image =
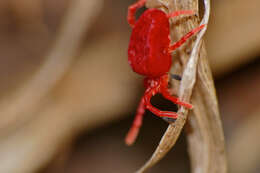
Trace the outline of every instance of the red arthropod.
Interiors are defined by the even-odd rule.
[[[128,22],[133,29],[130,40],[128,51],[128,60],[134,72],[146,76],[144,80],[145,92],[141,100],[132,126],[125,139],[126,144],[131,145],[135,140],[139,131],[140,125],[141,127],[144,111],[147,109],[159,117],[177,118],[177,112],[161,111],[151,105],[150,101],[151,97],[158,93],[160,93],[167,99],[174,103],[190,109],[192,105],[181,101],[177,98],[171,95],[168,90],[169,74],[168,75],[172,62],[171,52],[181,46],[186,40],[204,27],[204,25],[199,26],[188,33],[174,44],[170,45],[169,26],[169,18],[175,17],[184,14],[193,14],[193,11],[179,11],[167,14],[160,10],[156,9],[147,9],[139,18],[137,22],[135,19],[135,14],[138,8],[140,8],[145,5],[146,0],[140,0],[128,8]]]

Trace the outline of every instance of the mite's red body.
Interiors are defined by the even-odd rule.
[[[191,36],[202,29],[204,25],[197,27],[188,33],[174,44],[170,45],[169,28],[170,28],[169,19],[170,18],[184,14],[193,14],[193,11],[178,11],[173,13],[167,14],[157,9],[149,9],[144,12],[136,22],[135,15],[136,10],[144,5],[146,0],[139,0],[138,2],[130,6],[128,10],[128,22],[133,27],[128,50],[128,60],[134,72],[146,76],[144,80],[145,92],[139,104],[134,122],[125,139],[126,144],[130,145],[134,142],[142,123],[143,115],[146,109],[150,110],[151,112],[160,117],[177,118],[177,112],[163,111],[159,110],[150,104],[150,100],[152,96],[158,93],[162,94],[167,99],[178,105],[184,106],[187,108],[192,108],[192,105],[181,101],[177,98],[171,95],[168,90],[169,75],[168,73],[172,64],[171,53],[173,51],[179,47]]]
[[[164,12],[157,9],[148,9],[142,14],[136,23],[132,31],[132,34],[130,40],[128,52],[128,60],[131,66],[135,72],[145,76],[152,77],[158,77],[163,75],[169,72],[171,66],[172,60],[170,52],[168,50],[170,45],[169,32],[169,20]]]

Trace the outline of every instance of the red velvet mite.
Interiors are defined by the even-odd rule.
[[[171,95],[168,90],[169,75],[168,73],[172,64],[171,52],[172,52],[183,44],[186,40],[199,31],[205,26],[203,25],[199,26],[188,33],[178,41],[171,45],[170,42],[170,29],[169,18],[175,17],[184,14],[192,15],[194,11],[178,11],[168,14],[167,14],[160,10],[156,9],[148,9],[141,15],[137,21],[135,19],[135,14],[138,8],[140,8],[145,5],[146,0],[140,0],[128,8],[128,22],[133,29],[131,34],[128,52],[128,61],[134,72],[146,76],[144,80],[145,92],[139,104],[133,124],[125,139],[126,144],[131,145],[135,141],[142,123],[143,115],[146,109],[147,109],[159,117],[177,118],[177,112],[163,111],[159,110],[150,104],[151,97],[158,93],[160,93],[167,99],[174,103],[190,109],[192,105],[181,101],[177,98]]]

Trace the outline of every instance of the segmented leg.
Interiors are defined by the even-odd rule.
[[[133,27],[134,27],[134,26],[136,22],[135,14],[138,8],[140,8],[144,6],[146,1],[147,0],[138,0],[138,1],[130,6],[129,5],[127,19],[130,26]]]
[[[170,94],[168,89],[169,75],[167,74],[160,77],[160,89],[159,87],[160,91],[158,91],[162,94],[165,99],[169,100],[174,103],[185,107],[189,109],[191,109],[193,106],[191,104],[184,102],[180,101],[179,98],[175,97]]]
[[[151,97],[155,95],[156,93],[160,93],[167,99],[173,102],[174,103],[184,106],[188,108],[192,108],[192,105],[188,104],[189,103],[182,102],[177,98],[173,96],[171,96],[167,89],[169,77],[167,73],[166,75],[161,76],[159,80],[153,81],[148,81],[146,77],[144,83],[147,89],[146,89],[145,93],[140,102],[137,111],[135,118],[131,127],[125,139],[125,143],[128,145],[132,145],[134,142],[139,132],[140,128],[142,124],[143,116],[145,112],[145,109],[147,109],[157,116],[161,117],[165,117],[175,119],[179,116],[176,112],[166,111],[162,111],[156,108],[150,103]],[[150,86],[152,85],[153,87]]]
[[[196,33],[200,31],[205,25],[202,25],[198,27],[189,32],[178,41],[172,45],[170,45],[169,50],[170,54],[172,52],[179,47],[184,43],[188,40],[186,39],[188,39]]]
[[[177,11],[167,14],[168,19],[169,18],[173,18],[176,17],[180,15],[191,15],[195,14],[195,12],[191,10],[180,10],[182,11]]]
[[[165,117],[175,119],[179,116],[178,115],[176,112],[166,111],[162,111],[152,106],[151,103],[148,102],[146,106],[147,109],[157,116],[161,117]]]
[[[154,107],[150,102],[151,97],[157,93],[158,93],[158,89],[154,88],[150,90],[151,91],[146,92],[144,96],[146,108],[150,111],[157,116],[162,117],[166,117],[176,119],[178,115],[176,112],[166,111],[162,111]]]
[[[191,104],[184,102],[180,101],[179,98],[173,96],[169,93],[168,89],[166,90],[162,90],[161,92],[165,99],[166,98],[168,100],[169,100],[174,103],[185,107],[189,109],[192,109],[193,106]]]
[[[134,142],[139,132],[139,130],[142,124],[143,116],[145,112],[145,101],[143,96],[139,104],[135,118],[131,127],[125,139],[125,143],[128,145],[132,145]]]

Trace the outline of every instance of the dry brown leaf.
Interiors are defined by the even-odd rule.
[[[195,116],[189,118],[190,130],[188,133],[189,149],[192,165],[192,172],[201,172],[205,173],[210,172],[219,173],[226,172],[226,163],[223,132],[219,115],[217,102],[215,94],[214,84],[211,76],[211,72],[208,65],[204,45],[200,40],[206,29],[205,27],[204,30],[200,32],[194,45],[190,42],[186,47],[178,51],[180,58],[175,62],[173,66],[176,70],[180,70],[182,64],[186,64],[183,68],[183,75],[179,91],[179,97],[183,100],[189,102],[192,92],[193,94],[192,104],[195,106],[194,110]],[[139,173],[144,172],[162,159],[173,146],[178,138],[186,121],[188,112],[185,108],[181,108],[178,112],[179,116],[177,120],[169,126],[156,150],[148,162],[138,171]],[[175,1],[161,0],[160,2],[171,11],[174,11],[186,9],[193,9],[194,11],[198,11],[198,2],[195,0],[189,0]],[[179,36],[183,35],[198,25],[198,20],[193,18],[194,19],[189,20],[180,26],[173,26],[172,29],[178,37]],[[205,13],[201,24],[207,24],[209,15],[209,1],[205,0]],[[197,64],[199,65],[198,76],[198,80],[196,83],[194,94],[192,91],[196,78]],[[149,7],[158,7],[158,3],[148,1]],[[189,48],[192,48],[192,52],[189,56]]]

